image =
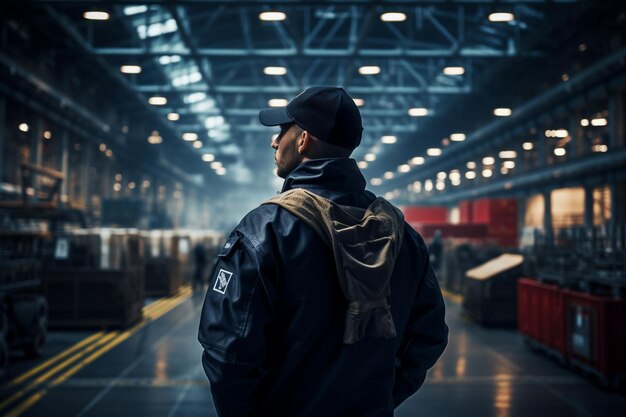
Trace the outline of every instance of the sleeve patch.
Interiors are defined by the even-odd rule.
[[[224,295],[226,291],[233,274],[233,273],[224,269],[220,269],[217,275],[217,278],[214,283],[213,290]]]

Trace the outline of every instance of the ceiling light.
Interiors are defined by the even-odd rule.
[[[607,145],[603,144],[597,144],[592,147],[592,151],[595,152],[603,153],[608,151],[608,149]]]
[[[379,66],[363,66],[358,69],[359,74],[364,75],[374,75],[378,74],[382,71],[381,70]]]
[[[454,133],[450,135],[450,140],[451,140],[455,142],[461,142],[465,140],[466,139],[466,135],[462,133]]]
[[[428,148],[426,152],[428,156],[439,156],[442,154],[442,150],[439,148]]]
[[[364,104],[364,100],[360,98],[354,98],[353,100],[355,104],[359,107],[363,106]]]
[[[468,163],[467,161],[466,167],[469,169],[476,169],[476,162],[470,161]]]
[[[491,157],[484,157],[482,161],[483,165],[491,165],[495,164],[495,158]]]
[[[145,5],[139,5],[137,6],[130,6],[124,7],[124,14],[127,16],[134,15],[146,12],[149,8]]]
[[[411,170],[411,166],[407,164],[403,164],[399,166],[398,169],[399,172],[406,173],[410,171]]]
[[[376,186],[378,186],[382,184],[382,179],[378,178],[372,178],[370,181],[371,185]]]
[[[511,150],[507,150],[505,151],[501,151],[499,154],[499,158],[504,159],[513,159],[517,157],[517,153],[515,151]]]
[[[421,192],[421,188],[422,186],[420,181],[416,181],[412,183],[412,188],[414,192],[419,193]]]
[[[472,171],[467,171],[465,174],[465,176],[466,178],[471,180],[476,178],[476,172]]]
[[[115,183],[113,187],[114,191],[118,192],[120,191],[122,187],[120,183]]]
[[[267,12],[263,12],[259,14],[259,19],[263,21],[282,21],[286,19],[286,14],[283,12],[274,11],[271,11]]]
[[[393,179],[394,175],[394,173],[390,171],[388,171],[384,173],[384,178],[390,180],[388,179]]]
[[[107,149],[105,152],[105,155],[110,158],[113,156],[113,151],[111,149]]]
[[[192,145],[194,147],[192,148],[198,149],[202,148],[203,145],[202,141],[198,140],[196,141],[194,141]]]
[[[158,96],[154,96],[149,98],[148,102],[152,105],[162,106],[167,104],[167,99],[166,97]]]
[[[493,171],[490,169],[484,169],[482,172],[482,176],[486,178],[490,178],[493,174]]]
[[[509,108],[495,108],[493,112],[494,115],[500,117],[506,117],[511,116],[512,112],[513,111]]]
[[[365,161],[359,161],[358,164],[357,164],[360,169],[366,169],[368,167],[368,163]]]
[[[43,137],[48,140],[52,138],[52,134],[51,131],[47,130],[43,132]]]
[[[104,21],[109,19],[110,17],[109,13],[108,13],[104,11],[87,11],[83,13],[83,17],[88,20],[95,20]]]
[[[142,24],[136,27],[137,32],[140,39],[145,39],[148,37],[157,37],[169,33],[176,32],[178,28],[176,21],[173,17],[162,22],[153,23],[147,26]]]
[[[158,144],[162,143],[163,140],[158,131],[154,130],[148,138],[148,143],[153,144]]]
[[[581,126],[585,127],[589,126],[590,123],[588,119],[581,119],[580,123],[581,125]]]
[[[525,142],[522,144],[522,148],[527,151],[533,150],[534,146],[532,142]]]
[[[202,155],[202,160],[206,162],[213,162],[215,159],[215,155],[214,155],[210,153],[206,153]]]
[[[382,136],[381,138],[381,142],[385,144],[393,144],[397,142],[397,137],[395,136]]]
[[[602,126],[606,126],[608,123],[607,119],[602,117],[598,118],[595,118],[591,120],[591,125],[597,127]]]
[[[450,75],[455,76],[462,75],[466,72],[465,71],[464,67],[445,67],[442,72],[446,75]]]
[[[132,190],[136,187],[136,183],[133,181],[132,181],[128,183],[128,188]]]
[[[424,189],[428,192],[432,191],[433,187],[433,183],[432,180],[429,179],[424,182]]]
[[[383,13],[380,17],[381,20],[385,22],[401,22],[406,20],[406,15],[405,13],[397,12],[386,12],[388,13]]]
[[[288,104],[288,100],[286,99],[271,99],[268,101],[268,105],[271,107],[284,107]]]
[[[288,72],[286,67],[276,66],[269,66],[264,68],[263,72],[267,75],[284,75]]]
[[[223,166],[222,162],[218,161],[215,161],[210,164],[210,165],[212,169],[218,169],[223,167]]]
[[[23,132],[28,132],[30,127],[29,126],[27,123],[21,123],[18,125],[18,129]]]
[[[449,179],[454,182],[459,181],[460,181],[461,177],[461,175],[459,171],[457,170],[452,170],[449,175]]]
[[[495,13],[491,13],[488,18],[490,22],[508,22],[513,21],[515,17],[512,13],[504,12],[497,12]]]
[[[222,176],[226,174],[227,172],[226,168],[222,167],[217,169],[216,168],[215,172],[217,175]]]
[[[554,155],[559,156],[564,156],[566,154],[566,150],[565,148],[561,148],[559,147],[554,149]]]
[[[123,65],[119,68],[121,72],[127,74],[137,74],[141,73],[142,69],[141,66],[137,65]]]
[[[107,148],[106,144],[102,143],[99,145],[99,149],[101,152],[105,152],[107,149]]]
[[[180,119],[180,115],[179,114],[174,112],[169,112],[167,116],[167,119],[171,121],[177,121]]]
[[[421,157],[413,157],[410,161],[411,164],[416,165],[421,165],[425,163],[425,158]]]
[[[376,160],[376,154],[372,153],[369,153],[364,156],[365,161],[371,162]]]
[[[188,141],[194,141],[198,140],[198,134],[194,132],[184,132],[182,136],[183,140]]]
[[[514,169],[516,165],[515,161],[504,161],[503,163],[503,167],[509,169]]]
[[[445,189],[445,182],[441,181],[437,181],[436,186],[435,186],[437,190],[441,191]]]
[[[181,57],[179,55],[175,55],[169,56],[166,55],[159,57],[159,63],[163,65],[167,65],[172,63],[176,63],[181,61]]]
[[[424,108],[411,108],[408,110],[408,114],[413,117],[420,117],[427,116],[428,114],[428,109]]]
[[[448,177],[447,176],[446,172],[445,172],[441,171],[443,172],[438,172],[437,175],[437,179],[440,180],[444,180]]]

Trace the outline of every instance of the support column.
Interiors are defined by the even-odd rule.
[[[590,185],[584,185],[584,223],[585,229],[590,230],[593,228],[594,213],[593,212],[593,187]]]
[[[81,172],[81,188],[83,196],[85,209],[88,215],[92,215],[93,208],[92,205],[92,191],[91,172],[91,168],[93,157],[93,146],[86,146],[84,150],[84,154],[83,166],[80,172]]]
[[[43,149],[42,133],[43,131],[43,121],[41,117],[37,117],[32,129],[30,137],[31,141],[31,163],[41,166],[42,165]]]
[[[6,132],[6,98],[4,95],[0,95],[0,182],[4,182],[6,178],[5,171],[5,163],[4,163],[6,156],[5,152]]]
[[[549,237],[549,241],[552,241],[553,231],[552,219],[551,206],[551,190],[543,192],[544,202],[544,231],[546,236]]]
[[[70,136],[68,130],[63,129],[61,133],[61,151],[57,160],[57,167],[65,176],[61,189],[61,200],[64,204],[69,201],[69,174],[70,176],[69,168]]]

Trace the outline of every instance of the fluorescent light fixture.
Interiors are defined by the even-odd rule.
[[[354,98],[353,100],[355,104],[359,107],[363,106],[364,104],[364,100],[360,98]]]
[[[545,132],[545,136],[548,137],[564,138],[568,136],[569,136],[569,132],[565,129],[559,129],[555,130],[546,130]]]
[[[205,119],[205,127],[208,129],[213,129],[218,127],[224,124],[225,120],[223,116],[210,116]]]
[[[271,107],[284,107],[288,104],[288,100],[286,99],[271,99],[268,101],[268,105]]]
[[[148,138],[148,143],[153,144],[158,144],[162,143],[163,140],[158,131],[154,130]]]
[[[428,156],[439,156],[442,154],[442,150],[439,148],[428,148],[426,152]]]
[[[212,169],[218,169],[223,167],[223,165],[222,163],[218,161],[214,161],[213,163],[212,161],[210,165]]]
[[[193,72],[176,77],[172,79],[172,85],[175,87],[185,86],[191,84],[198,82],[202,80],[202,74],[198,71],[193,71]],[[203,94],[205,93],[200,93]]]
[[[393,144],[397,142],[397,137],[395,136],[382,136],[381,138],[381,142],[385,144]]]
[[[368,162],[364,161],[359,161],[358,164],[357,164],[360,169],[366,169],[368,166]]]
[[[358,69],[359,74],[364,75],[375,75],[380,74],[381,70],[379,66],[363,66]]]
[[[263,72],[267,75],[283,75],[287,74],[287,69],[286,67],[278,66],[269,66],[264,68]]]
[[[226,174],[227,172],[226,168],[222,167],[217,169],[216,168],[215,172],[217,175],[222,176]]]
[[[259,19],[263,21],[271,21],[273,22],[278,21],[282,21],[286,19],[286,15],[284,12],[274,11],[269,11],[267,12],[263,12],[259,14]]]
[[[468,171],[465,173],[465,177],[470,180],[475,179],[476,177],[476,172],[474,171]]]
[[[601,117],[599,118],[595,118],[591,120],[591,125],[596,127],[605,126],[609,123],[608,122],[606,118]]]
[[[588,119],[584,118],[586,119],[581,119],[580,123],[581,125],[581,126],[585,127],[589,126],[590,123]]]
[[[509,22],[514,21],[515,17],[513,13],[503,12],[494,12],[496,13],[491,13],[488,17],[489,21],[492,22]]]
[[[178,28],[177,25],[176,20],[172,18],[167,20],[163,22],[159,22],[148,25],[141,25],[137,26],[138,35],[141,39],[145,39],[149,37],[156,37],[165,34],[169,33],[176,32]]]
[[[454,133],[450,135],[450,140],[456,142],[461,142],[465,140],[466,139],[466,135],[463,133]]]
[[[506,151],[501,151],[499,154],[499,158],[504,159],[513,159],[517,157],[517,153],[515,151],[511,150],[504,150]]]
[[[28,132],[30,128],[28,124],[26,123],[21,123],[18,125],[18,129],[23,132]]]
[[[460,181],[461,177],[461,173],[458,170],[454,170],[450,172],[448,178],[449,176],[450,181],[454,182],[459,181]]]
[[[425,162],[425,158],[418,156],[417,157],[413,157],[410,161],[411,164],[416,165],[423,165]]]
[[[183,133],[182,137],[184,141],[188,141],[190,142],[198,140],[198,134],[194,132],[186,132],[184,133]]]
[[[446,75],[457,76],[464,75],[465,71],[464,67],[456,66],[458,67],[445,67],[442,72]]]
[[[385,177],[383,178],[390,180],[388,179],[393,179],[394,177],[394,173],[390,171],[386,171],[388,172],[385,172],[383,176]]]
[[[596,152],[603,153],[608,151],[608,146],[604,144],[595,144],[597,145],[593,145],[592,150],[594,152]]]
[[[381,14],[380,19],[385,22],[401,22],[406,20],[406,15],[405,13],[397,12],[386,12],[386,13]]]
[[[469,161],[468,163],[467,161],[466,167],[471,170],[472,169],[476,169],[477,163],[473,161]]]
[[[369,153],[364,156],[365,161],[372,162],[376,160],[376,154],[372,153]]]
[[[567,149],[558,147],[559,148],[555,148],[554,151],[553,150],[555,156],[564,156],[566,154],[566,150]]]
[[[508,161],[504,161],[503,163],[503,167],[507,169],[514,169],[516,165],[515,161],[510,161],[510,160]]]
[[[511,116],[512,112],[513,111],[509,108],[495,108],[493,112],[494,115],[500,117],[506,117]]]
[[[126,16],[134,15],[144,13],[149,9],[146,5],[138,5],[136,6],[130,6],[124,7],[124,11],[123,11]]]
[[[167,103],[167,99],[166,97],[158,96],[153,96],[148,99],[149,104],[159,106],[166,105]]]
[[[432,180],[429,179],[424,182],[424,189],[428,192],[432,191],[433,187],[433,183]]]
[[[177,121],[180,119],[180,115],[177,113],[175,112],[171,112],[167,114],[167,119],[171,121]]]
[[[382,184],[382,179],[378,178],[373,178],[370,180],[370,184],[374,186],[378,186]]]
[[[194,93],[188,94],[188,95],[184,97],[184,102],[190,104],[196,103],[203,100],[207,97],[205,92],[196,92]]]
[[[529,151],[533,149],[534,148],[534,144],[531,142],[525,142],[522,144],[522,148],[526,151]]]
[[[88,20],[93,20],[104,21],[109,19],[110,17],[109,13],[108,13],[104,11],[87,11],[83,13],[83,17]]]
[[[413,117],[423,117],[428,115],[428,109],[426,108],[411,108],[408,110],[408,114]]]
[[[142,69],[141,66],[137,65],[123,65],[119,68],[121,72],[127,74],[137,74],[141,73]]]
[[[215,159],[215,155],[210,153],[206,153],[202,155],[202,160],[206,162],[213,162]]]
[[[491,165],[495,164],[495,158],[493,157],[484,157],[482,161],[483,165]]]
[[[410,171],[411,170],[411,166],[407,164],[403,164],[398,167],[398,171],[402,173],[406,173]]]
[[[194,147],[192,148],[198,149],[202,148],[203,145],[202,141],[198,140],[196,141],[194,141],[192,145]]]
[[[179,55],[175,55],[167,56],[169,55],[165,55],[160,57],[159,58],[159,63],[163,65],[168,65],[172,63],[176,63],[181,61],[181,57]]]
[[[483,170],[482,171],[482,175],[484,178],[488,178],[492,177],[493,173],[494,172],[490,169],[485,169]]]
[[[442,191],[445,189],[445,182],[443,181],[437,181],[435,187],[437,190]]]
[[[445,180],[447,177],[447,173],[442,171],[437,173],[437,179],[440,180]]]

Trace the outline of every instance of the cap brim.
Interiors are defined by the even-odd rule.
[[[281,107],[279,108],[270,108],[264,109],[259,112],[259,120],[263,125],[268,126],[275,126],[290,123],[294,120],[287,114],[286,107]]]

